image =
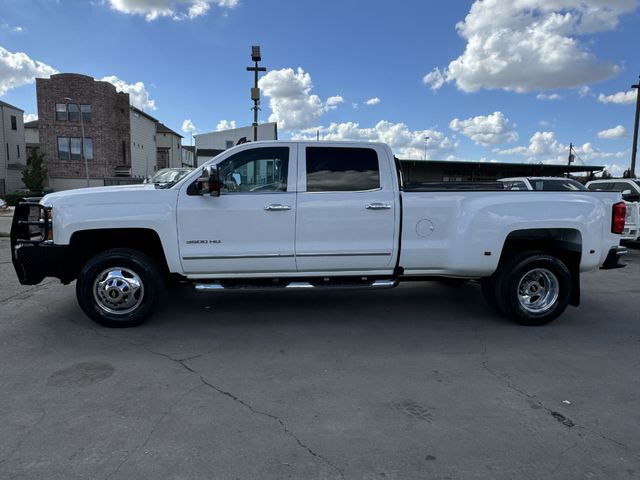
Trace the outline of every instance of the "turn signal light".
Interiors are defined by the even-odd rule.
[[[615,234],[622,234],[624,230],[626,213],[626,206],[624,202],[620,202],[613,205],[612,217],[612,221],[611,232]]]

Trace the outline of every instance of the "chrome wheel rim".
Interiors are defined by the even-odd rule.
[[[559,295],[559,282],[555,274],[546,269],[540,268],[529,271],[523,275],[518,284],[518,300],[521,307],[526,311],[535,314],[545,313],[554,307]]]
[[[108,313],[118,315],[124,315],[130,313],[141,305],[144,295],[144,287],[141,279],[135,272],[130,269],[122,267],[110,267],[99,274],[94,282],[93,289],[94,298],[99,308]]]

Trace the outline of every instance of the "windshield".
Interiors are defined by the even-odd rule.
[[[193,170],[191,169],[162,169],[154,174],[150,179],[150,183],[159,184],[174,184],[187,175]]]

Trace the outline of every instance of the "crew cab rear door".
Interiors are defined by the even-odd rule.
[[[219,197],[199,195],[187,185],[182,187],[178,200],[177,219],[181,261],[184,273],[191,277],[234,276],[238,274],[271,275],[295,271],[294,245],[295,225],[297,147],[296,143],[281,143],[272,145],[247,145],[234,150],[217,163],[222,189]]]
[[[347,146],[338,144],[325,146],[315,146],[311,144],[300,144],[298,154],[298,188],[296,230],[296,264],[299,273],[330,272],[388,272],[394,269],[398,244],[399,196],[394,182],[395,174],[385,149],[378,145]]]

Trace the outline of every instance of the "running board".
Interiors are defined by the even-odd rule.
[[[398,285],[398,281],[394,279],[383,279],[381,280],[375,280],[368,283],[355,283],[316,285],[306,281],[298,281],[280,285],[272,286],[261,286],[243,285],[225,286],[220,283],[194,283],[194,289],[198,292],[222,292],[245,291],[260,291],[293,290],[334,290],[357,289],[384,289],[393,288]]]

